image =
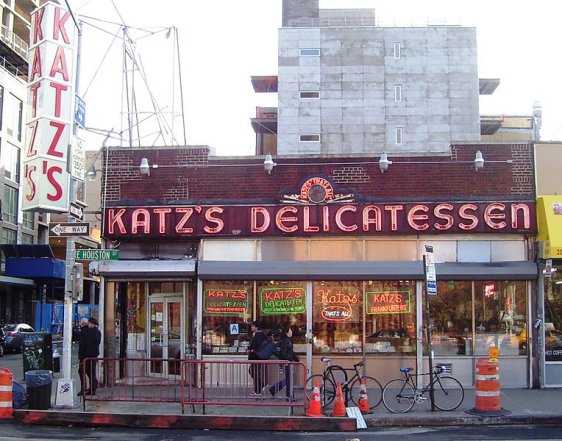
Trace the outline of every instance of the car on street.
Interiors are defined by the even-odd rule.
[[[5,350],[9,351],[22,352],[23,334],[28,333],[35,332],[33,328],[29,325],[24,323],[20,323],[16,324],[8,324],[4,326],[3,330],[5,334]]]
[[[5,350],[5,334],[2,327],[0,327],[0,356],[1,358],[4,354]]]

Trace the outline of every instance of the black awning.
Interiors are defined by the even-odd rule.
[[[53,258],[54,256],[50,245],[46,244],[39,245],[25,244],[4,244],[0,246],[5,257],[8,258],[16,257],[17,258],[26,257],[37,258],[46,257]]]

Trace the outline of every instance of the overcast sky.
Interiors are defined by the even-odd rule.
[[[254,94],[250,79],[251,75],[277,75],[277,36],[281,21],[281,0],[112,0],[68,0],[75,13],[84,17],[82,56],[79,88],[87,104],[87,125],[98,129],[120,131],[122,126],[121,116],[126,109],[122,104],[123,77],[122,46],[113,36],[118,28],[110,23],[123,23],[130,27],[129,32],[134,39],[147,34],[135,28],[151,28],[155,35],[135,41],[153,100],[165,111],[180,113],[179,89],[182,85],[187,145],[202,144],[214,147],[217,155],[252,155],[255,147],[255,136],[250,124],[256,106],[276,106],[276,95]],[[480,97],[480,114],[530,115],[534,101],[540,101],[543,111],[542,140],[562,140],[562,66],[559,46],[562,34],[559,18],[559,1],[537,0],[533,2],[424,0],[320,0],[321,8],[366,7],[374,8],[380,24],[459,24],[477,27],[479,78],[501,78],[501,84],[493,95]],[[177,27],[180,59],[172,57],[174,39],[157,27]],[[142,88],[141,71],[137,69],[135,80],[139,112],[149,110],[141,101]],[[174,120],[174,132],[179,143],[183,144],[182,120],[178,115]],[[102,138],[86,136],[89,149],[98,149]],[[182,82],[171,73],[181,64]],[[152,144],[154,136],[144,136],[145,143]],[[150,118],[150,114],[142,114],[139,119]],[[115,138],[109,145],[118,144]],[[172,89],[177,97],[172,100]]]

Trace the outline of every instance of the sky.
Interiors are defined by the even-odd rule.
[[[277,75],[277,36],[281,21],[281,0],[111,0],[67,0],[73,11],[83,22],[79,83],[78,89],[87,104],[86,124],[91,130],[81,133],[89,150],[99,149],[107,132],[112,131],[108,145],[120,145],[120,133],[128,125],[121,116],[127,113],[123,92],[124,84],[134,84],[135,96],[128,96],[143,123],[143,145],[162,145],[162,140],[146,128],[149,121],[156,121],[149,103],[156,103],[168,120],[167,131],[173,130],[177,144],[212,146],[215,155],[241,156],[255,154],[255,135],[250,125],[256,106],[277,106],[277,94],[255,94],[251,82],[251,75]],[[374,8],[378,22],[383,25],[412,25],[439,24],[474,26],[477,30],[479,78],[500,78],[500,85],[493,95],[480,97],[480,114],[531,115],[533,102],[541,102],[543,118],[541,140],[562,140],[562,67],[559,44],[562,39],[558,1],[537,0],[533,2],[436,0],[320,0],[320,8]],[[115,35],[124,36],[120,23],[127,25],[127,33],[135,42],[134,50],[140,63],[133,68],[128,64],[128,83],[124,81],[123,46]],[[171,27],[175,28],[168,37],[165,30]],[[175,40],[180,51],[175,51]]]

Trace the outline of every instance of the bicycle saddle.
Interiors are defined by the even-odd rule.
[[[401,372],[406,373],[407,373],[413,370],[413,368],[409,367],[401,367],[400,370]]]
[[[323,362],[330,362],[332,359],[329,357],[322,357],[321,360]]]

